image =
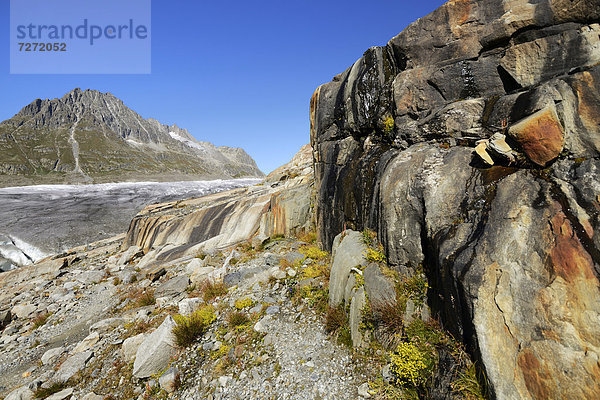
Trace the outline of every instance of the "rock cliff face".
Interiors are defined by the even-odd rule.
[[[46,100],[37,99],[12,118],[0,124],[0,186],[42,183],[55,183],[104,182],[148,179],[175,180],[211,178],[256,177],[264,176],[250,156],[240,148],[216,147],[208,142],[199,142],[184,129],[177,127],[164,125],[153,119],[144,119],[111,94],[90,90],[75,89],[60,99]]]
[[[595,398],[600,397],[600,280],[600,186],[598,178],[600,141],[600,1],[452,0],[431,14],[410,25],[384,47],[370,48],[352,67],[317,89],[311,100],[311,136],[315,163],[317,228],[324,247],[331,248],[334,237],[345,228],[376,230],[384,245],[388,262],[401,273],[408,273],[422,264],[430,281],[429,304],[448,330],[466,343],[470,352],[482,362],[493,395],[499,399]]]

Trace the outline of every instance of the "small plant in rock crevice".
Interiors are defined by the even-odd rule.
[[[339,305],[341,306],[334,308],[328,306],[325,318],[325,331],[330,334],[336,333],[343,327],[347,325],[347,317],[344,311],[343,306]]]
[[[383,129],[385,133],[389,133],[390,132],[394,129],[395,123],[394,118],[391,116],[387,116],[383,121]]]
[[[376,249],[371,247],[367,248],[367,249],[364,253],[365,258],[369,262],[380,263],[384,263],[386,259],[384,254],[383,252],[383,248],[380,244]]]

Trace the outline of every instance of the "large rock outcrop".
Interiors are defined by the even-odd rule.
[[[306,144],[290,162],[271,173],[263,183],[246,188],[236,189],[194,199],[152,205],[145,208],[132,220],[123,244],[123,250],[136,245],[146,254],[143,264],[153,264],[205,252],[224,249],[254,238],[261,240],[277,235],[288,235],[305,230],[309,230],[313,225],[311,206],[314,184],[311,146]]]
[[[311,134],[315,163],[317,228],[323,245],[330,248],[334,237],[346,227],[375,229],[383,242],[389,264],[402,272],[422,265],[430,281],[429,304],[448,330],[466,343],[470,352],[482,362],[493,395],[499,399],[595,398],[600,397],[600,280],[600,204],[598,172],[600,165],[600,1],[453,0],[408,27],[384,47],[371,47],[352,67],[317,89],[311,100]],[[496,134],[510,158],[494,157],[491,168],[473,152],[475,146]]]

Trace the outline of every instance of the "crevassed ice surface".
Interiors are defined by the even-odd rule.
[[[260,178],[223,180],[175,182],[136,182],[82,185],[45,185],[5,188],[0,188],[0,234],[9,237],[15,245],[34,261],[44,256],[113,236],[126,231],[132,218],[144,207],[150,204],[202,196],[230,189],[249,186],[261,182]]]

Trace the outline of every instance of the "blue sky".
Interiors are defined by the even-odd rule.
[[[242,147],[256,160],[260,168],[267,173],[288,161],[302,145],[309,142],[309,100],[316,87],[348,68],[371,46],[384,44],[411,22],[440,6],[444,1],[397,1],[372,0],[368,2],[351,0],[253,1],[152,0],[152,73],[148,75],[9,75],[9,1],[1,1],[0,51],[5,55],[0,66],[0,120],[8,119],[36,98],[59,98],[75,87],[88,88],[112,93],[123,100],[126,105],[146,118],[152,117],[166,124],[174,124],[187,129],[199,140],[206,140],[218,145]]]

